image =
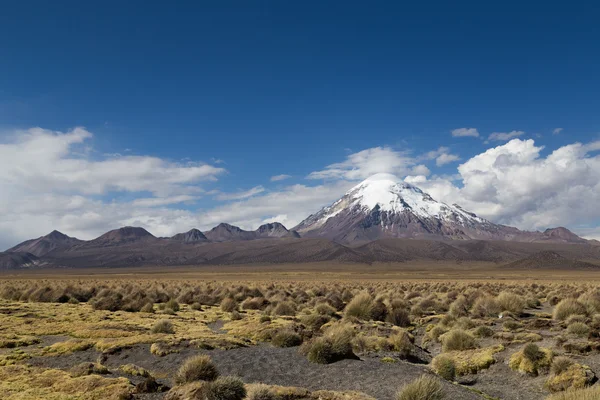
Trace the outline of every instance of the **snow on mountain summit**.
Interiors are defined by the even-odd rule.
[[[344,210],[350,208],[359,208],[367,213],[377,209],[381,212],[392,213],[410,212],[420,217],[427,218],[442,218],[453,215],[462,220],[471,220],[484,223],[484,220],[464,211],[459,207],[447,205],[437,201],[417,187],[399,179],[394,175],[380,172],[366,179],[348,191],[342,198],[320,212],[309,217],[316,226],[321,225]],[[318,216],[318,218],[310,218]]]
[[[376,237],[409,237],[440,236],[464,239],[469,239],[474,231],[493,231],[492,236],[502,228],[472,214],[455,205],[449,205],[435,200],[421,189],[390,174],[382,173],[371,176],[352,188],[341,198],[331,205],[312,215],[298,225],[295,229],[304,235],[311,236],[324,236],[343,241],[356,240],[371,240]]]
[[[354,199],[352,203],[359,204],[370,211],[378,206],[381,211],[394,212],[401,212],[407,209],[412,209],[416,214],[426,216],[439,216],[444,205],[434,200],[427,194],[417,187],[400,180],[393,175],[384,173],[371,176],[350,190],[346,195]]]

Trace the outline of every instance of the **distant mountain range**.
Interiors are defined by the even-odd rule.
[[[492,223],[455,205],[448,205],[437,201],[420,189],[387,174],[378,174],[357,185],[331,205],[310,216],[291,230],[279,223],[264,224],[254,231],[247,231],[224,222],[205,232],[195,229],[167,238],[157,238],[141,227],[125,227],[110,231],[93,240],[83,241],[55,231],[45,236],[23,242],[0,254],[0,269],[56,267],[86,267],[109,266],[231,264],[333,261],[369,263],[374,262],[401,262],[413,260],[478,261],[504,262],[531,268],[543,267],[545,263],[555,265],[563,263],[573,268],[595,268],[594,260],[600,260],[600,242],[586,240],[561,227],[539,232],[522,231],[516,228]]]

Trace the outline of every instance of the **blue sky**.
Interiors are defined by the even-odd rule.
[[[412,158],[429,169],[428,179],[457,174],[457,166],[490,148],[504,145],[508,140],[486,141],[492,133],[524,132],[515,136],[519,140],[534,139],[541,158],[573,142],[590,143],[600,139],[600,100],[599,5],[591,2],[553,4],[538,2],[468,2],[412,4],[397,2],[321,2],[231,1],[168,5],[163,2],[46,2],[27,1],[6,3],[0,16],[0,143],[14,143],[18,134],[37,126],[55,136],[81,126],[94,135],[68,150],[82,147],[89,162],[124,156],[156,157],[168,163],[205,163],[225,171],[197,184],[204,193],[192,201],[171,204],[168,208],[201,214],[236,199],[230,194],[254,189],[255,194],[276,194],[295,184],[309,186],[340,184],[340,179],[305,179],[310,174],[367,149],[382,148]],[[42,194],[78,195],[107,204],[149,197],[150,190],[107,189],[99,191],[48,189]],[[440,165],[422,155],[440,149],[460,159]],[[480,137],[452,137],[452,129],[476,128]],[[564,224],[589,229],[589,220],[600,219],[596,214]],[[266,214],[247,221],[249,225],[276,216]],[[271,183],[271,176],[287,174],[290,178]],[[502,215],[499,222],[520,222]],[[526,229],[545,225],[521,223]],[[453,183],[460,189],[465,184],[460,178]],[[399,175],[419,175],[402,169]],[[592,149],[583,158],[596,156]]]

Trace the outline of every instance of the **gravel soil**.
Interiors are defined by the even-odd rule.
[[[151,354],[148,345],[139,345],[132,348],[123,350],[116,354],[103,355],[93,350],[82,351],[67,355],[47,357],[37,357],[27,361],[33,365],[55,368],[68,369],[81,362],[100,361],[113,370],[124,364],[132,363],[149,370],[162,382],[170,384],[170,378],[187,357],[202,353],[210,355],[222,375],[237,375],[247,383],[260,382],[276,385],[303,387],[312,390],[356,390],[382,400],[392,400],[399,388],[427,372],[426,367],[401,361],[394,363],[385,363],[374,357],[368,357],[358,360],[344,360],[328,365],[313,364],[300,355],[297,348],[280,348],[264,345],[226,350],[201,350],[183,347],[180,352],[158,357]],[[481,395],[475,393],[466,388],[441,380],[448,399],[459,400],[471,400],[482,399]],[[162,395],[155,394],[151,399],[159,399]],[[139,397],[147,400],[151,397]]]

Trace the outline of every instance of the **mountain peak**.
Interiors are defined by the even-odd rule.
[[[580,237],[568,229],[564,227],[558,227],[546,229],[542,234],[549,239],[566,242],[577,243],[584,243],[588,241]]]
[[[459,207],[449,205],[435,200],[421,189],[390,174],[383,173],[373,175],[352,188],[341,198],[331,205],[312,215],[294,228],[305,236],[321,236],[343,242],[368,241],[383,237],[429,237],[463,239],[480,236],[477,231],[491,228],[494,232],[486,236],[494,236],[502,227],[494,225]]]
[[[52,240],[66,240],[70,238],[70,237],[56,230],[53,230],[53,231],[46,235],[44,238]]]
[[[208,240],[204,234],[199,230],[194,228],[185,233],[181,233],[174,235],[171,239],[184,242],[185,243],[204,242]]]
[[[236,226],[225,223],[221,223],[208,231],[204,232],[205,237],[209,240],[213,242],[219,242],[237,240],[250,240],[254,238],[254,232],[245,231],[240,228]]]
[[[75,238],[70,237],[56,230],[44,236],[34,239],[28,240],[19,244],[8,250],[11,252],[19,252],[30,253],[37,257],[41,257],[52,251],[57,250],[55,249],[66,247],[80,243],[81,241]]]
[[[140,227],[125,226],[108,232],[93,240],[92,242],[99,243],[117,243],[130,242],[150,238],[154,238],[154,236],[145,229]]]
[[[377,207],[382,211],[400,212],[408,208],[414,209],[416,213],[431,215],[437,215],[441,204],[435,201],[428,195],[415,186],[401,180],[391,174],[383,173],[373,175],[351,189],[345,194],[351,198],[352,203],[357,204],[369,210],[372,210]]]
[[[226,223],[220,223],[220,224],[213,228],[212,230],[221,230],[234,231],[238,232],[243,230],[242,229],[236,226]]]
[[[278,222],[274,222],[261,225],[255,232],[258,238],[262,238],[277,237],[281,238],[284,237],[293,237],[298,238],[301,236],[295,231],[291,231],[287,229],[284,225]]]

